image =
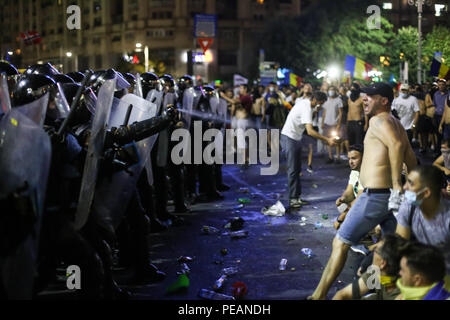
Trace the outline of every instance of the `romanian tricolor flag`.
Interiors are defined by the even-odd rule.
[[[346,55],[346,59],[344,71],[346,71],[350,73],[353,78],[363,80],[370,80],[369,74],[368,76],[369,71],[373,69],[373,66],[367,63],[360,59],[350,55]]]
[[[295,74],[287,72],[287,73],[283,74],[285,75],[285,78],[284,83],[295,87],[300,87],[303,79]]]
[[[430,71],[430,75],[436,77],[443,79],[450,80],[450,68],[442,63],[442,62],[435,58],[434,58],[432,63]]]

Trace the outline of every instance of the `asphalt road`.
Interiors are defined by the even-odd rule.
[[[193,205],[192,212],[183,215],[186,223],[181,226],[171,227],[168,231],[150,234],[151,261],[161,270],[167,273],[167,278],[160,283],[143,286],[131,286],[127,284],[132,272],[125,270],[115,272],[117,282],[133,294],[132,300],[199,300],[198,294],[201,289],[212,289],[215,282],[223,274],[221,269],[229,267],[238,267],[238,273],[228,277],[224,283],[221,293],[231,296],[233,283],[239,281],[244,282],[248,289],[246,300],[301,300],[311,294],[318,283],[331,251],[331,243],[336,231],[333,227],[333,221],[339,215],[334,201],[341,195],[347,184],[350,170],[346,161],[341,161],[341,164],[325,164],[327,157],[315,156],[313,160],[314,174],[308,173],[303,159],[302,185],[303,191],[302,198],[311,202],[299,210],[293,211],[288,210],[287,176],[285,164],[282,157],[279,173],[273,176],[260,176],[260,165],[253,165],[246,168],[239,166],[223,166],[224,182],[231,186],[231,190],[223,193],[226,198],[222,201]],[[346,264],[341,274],[330,290],[328,298],[332,297],[336,291],[355,280],[356,271],[363,256],[350,250]],[[177,272],[181,270],[181,264],[176,261],[181,256],[191,256],[194,260],[187,264],[190,269],[189,278],[190,284],[188,289],[171,294],[166,293],[167,288],[178,279]],[[65,289],[65,279],[62,273],[58,282],[39,295],[40,299],[70,299],[74,295]],[[244,221],[243,230],[248,231],[248,236],[240,239],[232,239],[223,233],[230,231],[224,227],[232,217],[241,217]],[[277,203],[278,197],[288,211],[283,217],[270,217],[262,214],[261,209]],[[212,226],[220,230],[217,234],[202,235],[202,226]],[[238,209],[238,198],[249,198],[251,202]],[[312,250],[313,255],[309,258],[300,252],[304,247]],[[280,260],[287,259],[286,271],[279,271]],[[423,158],[421,163],[431,163],[432,157]],[[241,188],[247,188],[249,192],[244,194],[237,191]],[[319,229],[315,226],[318,221],[323,225]],[[222,254],[222,249],[227,249],[227,255]]]

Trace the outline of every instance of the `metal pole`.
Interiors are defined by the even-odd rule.
[[[147,46],[145,46],[145,52],[144,50],[145,60],[145,72],[148,72],[149,70],[149,47]]]
[[[418,84],[422,84],[422,71],[421,58],[422,52],[421,54],[422,48],[422,32],[421,28],[423,7],[423,0],[418,0],[417,7],[418,5]]]

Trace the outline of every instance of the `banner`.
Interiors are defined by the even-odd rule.
[[[300,87],[303,79],[297,75],[292,73],[291,73],[287,72],[289,73],[285,73],[285,78],[284,83],[295,87]]]
[[[234,77],[234,85],[235,87],[238,86],[245,84],[248,84],[248,79],[244,77],[237,74],[235,74]]]

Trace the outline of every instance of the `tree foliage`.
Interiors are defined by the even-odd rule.
[[[307,78],[313,78],[312,73],[318,69],[323,69],[335,62],[343,68],[346,54],[352,55],[361,59],[374,66],[380,67],[380,56],[389,56],[392,64],[382,70],[387,78],[391,72],[398,78],[400,62],[407,60],[409,64],[409,75],[410,81],[417,81],[417,55],[418,33],[415,27],[404,27],[395,32],[393,26],[388,20],[381,16],[380,29],[368,29],[367,24],[368,15],[366,9],[374,2],[369,0],[329,1],[322,0],[313,5],[306,11],[296,18],[276,18],[268,23],[265,32],[264,48],[267,60],[277,61],[282,65]],[[423,55],[422,64],[424,69],[429,70],[434,52],[442,52],[445,60],[450,62],[450,30],[445,27],[437,27],[423,39]],[[400,53],[404,53],[402,61],[400,58]]]

